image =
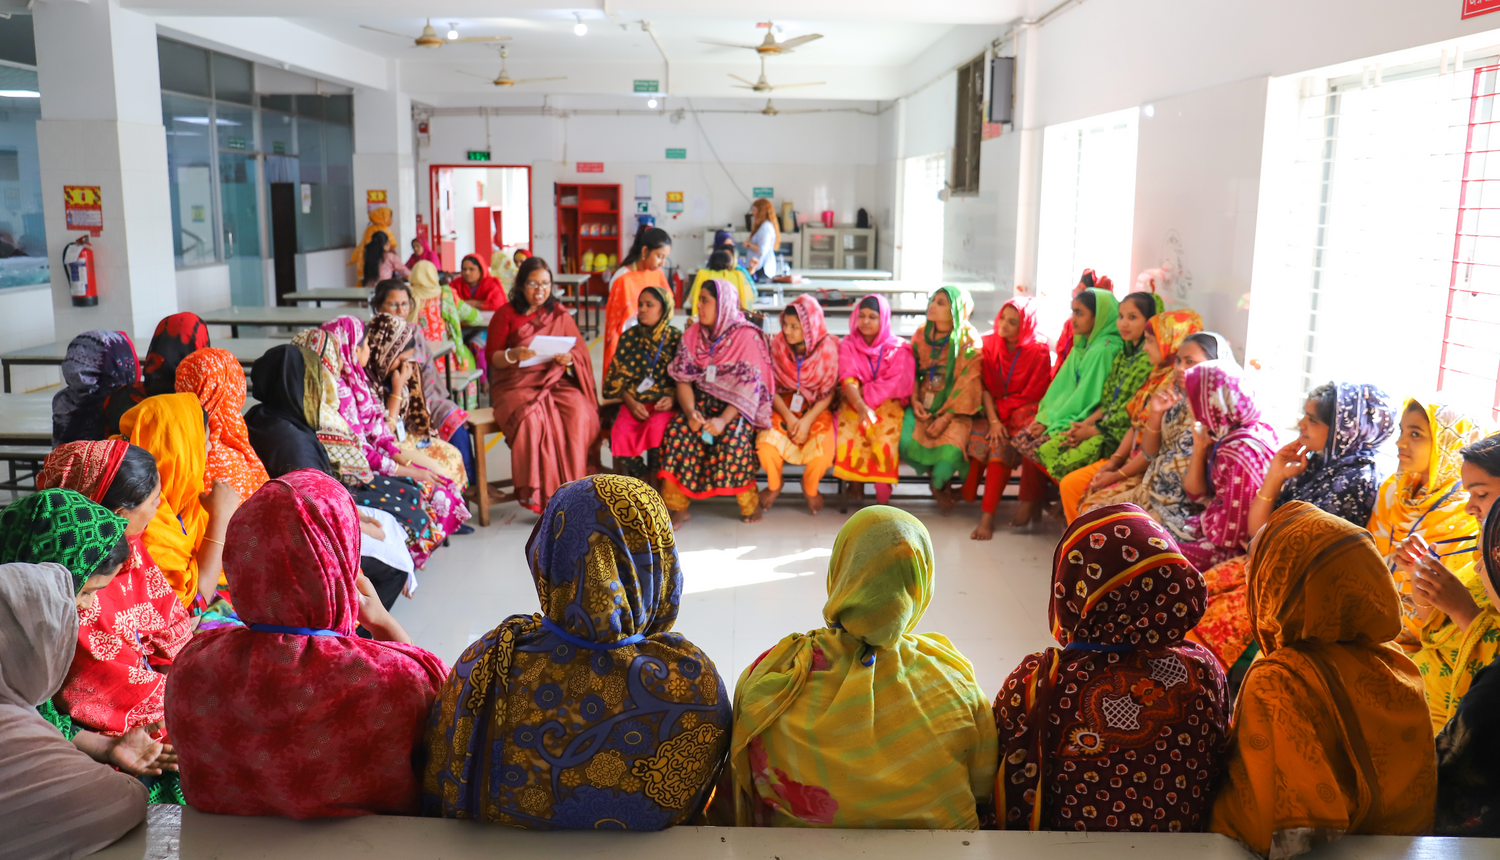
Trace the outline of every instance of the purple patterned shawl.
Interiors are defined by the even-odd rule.
[[[55,446],[75,441],[101,441],[119,429],[106,427],[106,405],[114,394],[138,383],[141,378],[140,364],[131,340],[123,331],[94,330],[80,333],[68,345],[60,368],[66,387],[54,396],[52,441]]]
[[[727,281],[716,279],[706,282],[717,294],[718,311],[712,337],[705,335],[701,324],[690,324],[683,336],[681,348],[669,368],[670,374],[675,381],[692,383],[702,391],[735,407],[751,426],[762,429],[770,427],[773,371],[769,351],[764,334],[747,320],[740,306],[737,288]],[[706,366],[717,365],[715,382],[710,383],[705,380]]]

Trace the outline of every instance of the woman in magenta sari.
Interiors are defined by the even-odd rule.
[[[429,518],[431,530],[423,533],[411,549],[416,566],[423,567],[432,552],[471,516],[458,488],[419,452],[402,451],[385,419],[385,410],[371,388],[363,365],[369,358],[369,348],[365,343],[365,327],[363,322],[351,316],[341,316],[321,326],[336,344],[342,363],[337,383],[338,410],[359,443],[371,470],[379,476],[412,478],[421,489],[422,508]]]
[[[559,487],[598,470],[591,467],[589,453],[599,432],[598,403],[589,349],[570,313],[553,298],[551,269],[542,257],[530,257],[521,264],[507,303],[496,310],[488,329],[487,344],[490,351],[489,376],[494,416],[510,447],[516,498],[523,507],[540,514]],[[571,349],[529,366],[524,366],[538,355],[532,347],[537,336],[574,338]]]

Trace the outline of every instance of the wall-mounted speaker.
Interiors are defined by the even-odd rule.
[[[1015,66],[1015,57],[994,57],[991,63],[990,96],[988,121],[994,123],[1013,123],[1014,97]]]

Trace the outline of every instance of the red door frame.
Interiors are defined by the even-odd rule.
[[[436,203],[438,191],[437,174],[440,169],[451,168],[512,168],[525,170],[527,177],[528,201],[528,219],[529,227],[527,245],[528,252],[535,255],[535,220],[534,215],[535,207],[532,169],[531,165],[505,164],[482,162],[466,162],[453,164],[429,164],[429,211],[431,215],[431,235],[434,242],[439,241],[443,233],[443,226],[440,222],[439,215],[440,210]]]

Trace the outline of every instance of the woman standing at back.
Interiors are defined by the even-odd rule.
[[[773,204],[768,198],[757,198],[752,205],[752,221],[751,236],[746,245],[748,256],[748,269],[755,283],[768,283],[780,274],[776,254],[780,246],[780,235]]]

